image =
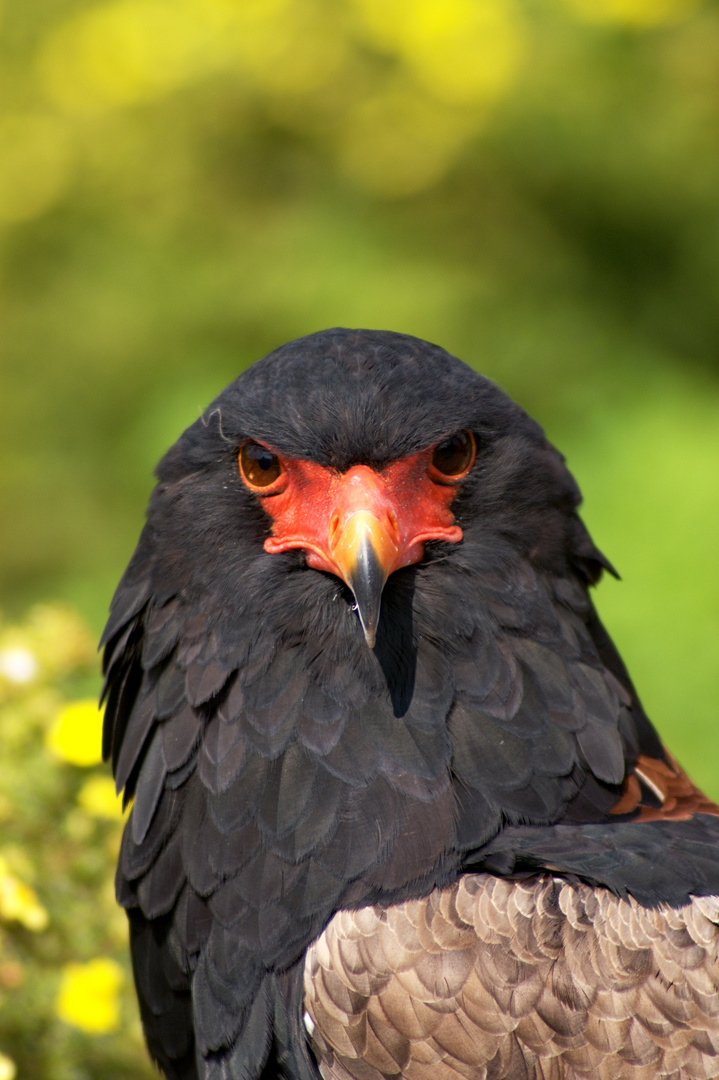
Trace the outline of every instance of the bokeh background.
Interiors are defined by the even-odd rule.
[[[666,742],[711,796],[719,796],[719,6],[710,0],[25,0],[0,7],[0,551],[0,830],[0,1080],[14,1075],[51,1080],[145,1075],[124,957],[124,926],[114,918],[108,876],[120,821],[95,750],[81,759],[83,742],[96,739],[97,715],[84,703],[98,688],[92,642],[101,629],[110,595],[136,541],[157,458],[225,384],[252,361],[289,338],[334,325],[395,329],[436,341],[494,379],[536,417],[565,454],[585,493],[585,521],[624,579],[600,584],[598,605]]]

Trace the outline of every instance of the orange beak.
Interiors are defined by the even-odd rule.
[[[342,475],[310,462],[284,459],[289,481],[280,493],[262,501],[273,519],[273,535],[265,541],[265,550],[273,554],[297,547],[305,550],[309,567],[338,575],[352,590],[365,638],[370,648],[375,646],[383,589],[391,572],[422,560],[425,540],[434,539],[456,542],[462,538],[461,529],[455,525],[449,506],[455,491],[428,480],[424,453],[393,463],[380,473],[364,465],[354,466]]]
[[[338,530],[337,539],[332,555],[340,577],[349,585],[354,595],[358,614],[368,646],[374,647],[379,619],[382,590],[400,551],[397,535],[392,534],[373,513],[361,510],[353,513],[344,526]]]
[[[335,506],[330,520],[327,550],[333,571],[351,588],[356,601],[358,614],[368,646],[374,648],[379,618],[382,592],[388,576],[403,563],[402,558],[402,543],[395,511],[384,490],[380,476],[365,466],[357,466],[346,473],[336,492]],[[307,564],[321,568],[310,556]]]

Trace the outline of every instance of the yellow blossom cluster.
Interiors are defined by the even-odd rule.
[[[62,1020],[87,1032],[101,1034],[116,1030],[120,1023],[120,1011],[119,994],[124,978],[123,970],[117,962],[108,957],[100,957],[83,964],[71,962],[64,965],[57,1001],[57,1014]]]
[[[101,748],[101,730],[102,718],[95,698],[66,703],[58,712],[47,734],[47,746],[57,757],[72,764],[85,767],[98,764],[102,761]]]
[[[38,932],[44,930],[48,923],[48,913],[40,902],[34,889],[11,872],[6,858],[0,855],[0,920],[5,921],[15,920],[31,931]]]
[[[100,758],[102,714],[87,690],[98,685],[97,661],[93,639],[75,614],[60,607],[36,607],[21,624],[0,624],[0,741],[5,749],[0,762],[0,821],[3,825],[0,852],[0,1080],[23,1076],[46,1080],[57,1074],[56,1055],[61,1054],[63,1068],[92,1074],[100,1053],[103,1075],[150,1075],[140,1035],[127,965],[125,917],[115,904],[112,881],[124,814],[112,780]],[[102,1038],[102,1050],[92,1048]]]

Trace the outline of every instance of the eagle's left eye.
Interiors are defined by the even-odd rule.
[[[241,475],[249,487],[259,489],[268,488],[281,476],[282,468],[279,457],[267,448],[249,439],[243,446],[239,455],[239,464]]]
[[[432,465],[435,470],[448,479],[458,479],[465,475],[473,465],[476,455],[476,444],[472,432],[463,430],[441,441],[434,449],[432,456]]]

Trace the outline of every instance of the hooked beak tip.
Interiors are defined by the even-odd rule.
[[[367,645],[372,649],[375,649],[377,628],[380,617],[381,599],[387,573],[369,536],[364,538],[359,546],[354,563],[346,579],[354,595],[357,611]]]
[[[374,649],[376,642],[376,628],[373,626],[369,626],[365,625],[360,616],[360,620],[366,642],[369,648]]]

